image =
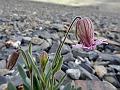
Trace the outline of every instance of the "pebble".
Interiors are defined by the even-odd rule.
[[[66,31],[65,26],[62,24],[55,24],[57,23],[51,25],[51,27],[52,29],[57,31],[60,32]]]
[[[40,45],[44,42],[44,39],[43,39],[36,37],[32,37],[31,41],[33,44]]]
[[[115,76],[111,75],[106,75],[104,76],[104,80],[105,80],[109,82],[115,86],[115,87],[120,88],[120,83]]]
[[[73,79],[79,79],[80,77],[81,72],[80,71],[79,69],[69,69],[65,71],[67,72],[66,73]]]
[[[75,61],[75,58],[74,58],[72,53],[70,53],[72,52],[68,53],[64,55],[63,56],[63,61],[66,62],[71,61]]]
[[[107,69],[103,66],[99,66],[101,65],[97,66],[94,66],[95,71],[98,76],[101,77],[103,77],[106,73],[107,75]]]
[[[77,58],[79,56],[85,58],[83,57],[88,57],[89,56],[88,52],[84,51],[81,49],[72,48],[73,57]]]
[[[3,84],[7,83],[7,80],[5,76],[0,76],[0,85]]]
[[[116,28],[119,23],[119,19],[117,20],[107,18],[109,17],[103,16],[97,16],[91,15],[95,23],[96,34],[98,37],[102,35],[102,36],[107,37],[108,41],[109,44],[105,45],[104,44],[97,46],[97,50],[88,52],[84,51],[81,48],[77,49],[70,46],[77,43],[78,43],[74,34],[73,30],[70,31],[61,52],[63,57],[63,61],[62,67],[60,71],[56,73],[55,77],[59,80],[63,74],[64,76],[66,72],[68,75],[65,79],[65,84],[70,81],[78,79],[83,80],[95,80],[100,81],[100,79],[104,80],[101,82],[105,83],[106,87],[110,87],[114,89],[111,90],[116,90],[115,86],[116,87],[120,87],[120,66],[119,68],[120,62],[120,57],[119,57],[113,54],[116,52],[120,53],[119,52],[119,48],[120,44],[119,45],[120,39],[119,30],[115,31],[111,31],[111,29],[114,30],[118,28]],[[44,19],[43,21],[38,18],[32,16],[30,17],[26,15],[21,15],[15,14],[11,17],[5,18],[0,18],[0,70],[0,81],[3,81],[1,86],[0,84],[0,90],[2,86],[2,85],[7,82],[6,79],[8,77],[12,78],[11,80],[17,85],[21,84],[21,80],[20,80],[19,76],[14,76],[14,73],[10,73],[5,67],[6,62],[5,60],[11,52],[12,51],[20,45],[26,52],[28,43],[32,42],[33,46],[32,48],[33,54],[37,53],[37,56],[41,52],[45,50],[49,53],[49,62],[53,61],[55,54],[56,51],[60,43],[64,38],[64,35],[66,31],[65,22],[68,26],[69,24],[68,20],[63,20],[63,23],[61,19],[60,21],[58,16],[57,20],[46,21]],[[2,47],[7,40],[13,40],[11,47],[7,48],[7,45],[6,47]],[[19,63],[24,63],[20,61],[21,57],[20,56]],[[34,15],[36,15],[36,11],[35,13],[33,12]],[[111,76],[110,73],[114,73]],[[109,24],[109,20],[111,21]]]

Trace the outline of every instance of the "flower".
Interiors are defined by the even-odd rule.
[[[92,21],[88,18],[80,18],[82,19],[78,19],[78,21],[76,23],[76,37],[80,39],[80,44],[73,45],[73,47],[80,48],[82,48],[86,51],[90,51],[95,49],[97,45],[99,45],[103,43],[105,43],[103,42],[107,40],[97,39],[95,39],[94,34],[94,26]]]

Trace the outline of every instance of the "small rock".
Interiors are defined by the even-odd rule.
[[[6,67],[6,61],[5,60],[1,60],[0,63],[0,69],[5,69]]]
[[[12,78],[10,79],[15,86],[21,85],[23,82],[20,78],[22,77],[19,76],[12,76],[14,77],[10,77]]]
[[[11,40],[7,40],[9,41],[5,42],[6,47],[10,47],[11,46],[15,48],[16,48],[20,47],[18,46],[21,45],[21,41]]]
[[[0,84],[0,90],[6,90],[7,86],[7,84]]]
[[[109,65],[109,67],[116,69],[119,73],[120,71],[120,66],[118,65]]]
[[[64,31],[66,31],[65,26],[63,24],[59,24],[55,23],[56,24],[52,24],[51,29],[55,30],[59,32]]]
[[[48,41],[44,40],[44,41],[40,46],[41,49],[44,50],[49,49],[47,48],[51,47],[51,45]]]
[[[99,57],[98,53],[94,51],[91,51],[87,53],[89,54],[88,58],[93,61],[94,61]]]
[[[68,67],[71,69],[79,69],[81,72],[80,78],[83,79],[88,79],[92,80],[93,79],[91,73],[90,73],[85,69],[79,65],[75,64],[75,63],[71,61],[68,63]]]
[[[71,48],[67,45],[64,44],[62,48],[61,54],[63,55],[69,53],[71,50]]]
[[[85,69],[90,73],[93,73],[94,71],[92,67],[88,64],[87,64],[84,62],[80,63],[82,64],[78,64]]]
[[[69,67],[67,65],[63,64],[61,68],[62,71],[67,72],[65,71],[69,69]]]
[[[61,70],[59,71],[55,74],[55,79],[57,79],[57,81],[61,81],[59,80],[66,74]],[[66,76],[62,84],[66,84],[67,82],[71,82],[71,79]]]
[[[53,42],[53,44],[49,51],[49,53],[55,53],[56,52],[59,45],[59,43],[60,42],[57,41]]]
[[[79,69],[69,69],[65,71],[67,72],[66,73],[73,79],[79,79],[80,77],[81,72],[80,71]]]
[[[94,66],[95,71],[98,76],[101,77],[103,77],[106,73],[107,75],[107,69],[103,66],[99,66],[101,65],[97,66]]]
[[[120,83],[117,79],[116,76],[110,75],[106,75],[102,78],[105,78],[103,79],[109,82],[115,86],[115,87],[120,88]]]
[[[2,76],[9,73],[9,70],[7,69],[0,69],[0,76]]]
[[[49,61],[53,61],[54,57],[55,57],[55,53],[50,53],[48,54],[49,60]]]
[[[67,38],[66,37],[65,44],[72,44],[78,42],[75,40],[71,40]],[[64,38],[64,36],[62,39],[63,42]]]
[[[23,43],[29,43],[30,42],[32,38],[30,37],[23,37],[22,40]]]
[[[108,90],[117,90],[117,88],[110,83],[106,81],[103,81],[103,82],[105,86]]]
[[[117,90],[113,85],[108,82],[105,81],[101,82],[103,81],[89,80],[75,80],[75,83],[76,87],[81,87],[82,90]]]
[[[44,39],[43,39],[36,37],[32,37],[31,41],[33,44],[40,45],[44,42]]]
[[[83,57],[88,57],[89,56],[88,52],[84,51],[80,49],[72,48],[73,57],[77,58],[79,56],[85,58]]]
[[[51,33],[51,39],[54,40],[59,40],[60,39],[58,34],[56,33]]]
[[[39,38],[46,39],[50,39],[51,37],[51,35],[48,31],[44,30],[38,30],[40,31],[36,31],[31,34],[34,36],[38,36]]]
[[[72,52],[68,53],[64,55],[63,54],[63,59],[65,62],[70,61],[75,61],[75,58],[74,58],[72,53],[70,53]]]
[[[109,64],[119,65],[120,63],[120,58],[117,56],[109,54],[101,53],[99,53],[99,58],[97,58],[103,61],[109,61],[110,63]]]
[[[3,84],[7,83],[7,80],[5,76],[0,76],[0,85]]]
[[[93,78],[91,73],[90,73],[85,69],[83,67],[79,66],[79,70],[81,71],[81,77],[79,78],[83,79],[87,80],[85,79],[93,80],[95,78]]]

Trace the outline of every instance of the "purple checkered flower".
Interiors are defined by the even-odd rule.
[[[97,45],[99,45],[103,43],[105,43],[103,42],[107,40],[95,39],[94,34],[94,26],[92,21],[88,18],[82,18],[80,19],[76,22],[76,37],[80,39],[80,44],[73,45],[73,47],[80,48],[82,48],[86,51],[90,51],[95,49]]]

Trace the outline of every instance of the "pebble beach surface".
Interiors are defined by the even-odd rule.
[[[108,44],[102,44],[98,46],[97,46],[96,50],[88,52],[84,51],[81,49],[77,49],[72,47],[73,44],[78,43],[74,33],[75,32],[75,28],[72,29],[68,35],[68,36],[63,47],[62,52],[61,51],[64,61],[61,71],[57,73],[58,74],[54,77],[59,80],[61,76],[67,73],[67,76],[64,83],[69,81],[69,82],[73,80],[84,80],[88,81],[88,80],[104,82],[105,87],[111,88],[108,90],[117,90],[117,88],[120,88],[120,13],[116,7],[111,9],[107,6],[103,6],[103,4],[84,6],[70,6],[47,3],[31,1],[19,0],[0,0],[0,89],[5,88],[8,81],[11,80],[16,86],[22,83],[20,79],[17,71],[16,66],[11,70],[9,70],[5,69],[5,67],[6,61],[11,54],[18,46],[19,43],[23,49],[26,50],[29,43],[30,42],[32,42],[33,46],[33,55],[38,61],[38,56],[42,51],[46,51],[49,55],[50,61],[52,61],[57,48],[60,43],[60,42],[64,37],[66,30],[71,22],[72,20],[75,16],[88,17],[93,21],[95,30],[95,35],[98,39],[99,38],[107,39]],[[18,63],[24,64],[21,57],[19,57]],[[5,43],[12,43],[6,47]]]

